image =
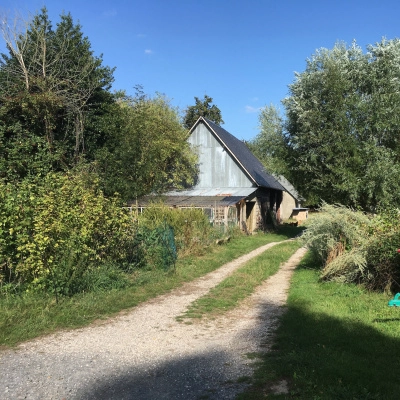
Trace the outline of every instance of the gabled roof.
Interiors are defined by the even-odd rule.
[[[190,131],[190,134],[200,122],[204,122],[225,148],[246,172],[251,180],[258,186],[268,188],[285,191],[285,188],[269,173],[265,169],[263,165],[252,153],[248,148],[245,143],[241,141],[228,132],[227,131],[211,121],[203,117],[200,117]]]

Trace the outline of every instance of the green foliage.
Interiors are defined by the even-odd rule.
[[[185,114],[183,118],[183,124],[186,129],[191,129],[192,127],[198,119],[201,116],[206,118],[218,125],[224,124],[224,121],[222,119],[221,112],[216,105],[211,105],[213,99],[205,94],[203,100],[202,100],[195,96],[195,105],[187,107]]]
[[[69,295],[86,289],[82,284],[85,275],[105,264],[110,262],[123,264],[128,256],[127,251],[134,235],[132,220],[122,208],[118,198],[105,198],[99,188],[98,182],[92,174],[82,171],[64,175],[52,173],[46,175],[42,181],[23,181],[19,184],[2,183],[0,209],[1,220],[0,239],[0,278],[3,284],[8,283],[19,284],[27,290],[40,290],[51,291],[55,294]]]
[[[187,141],[187,133],[180,123],[177,110],[173,108],[165,97],[158,95],[153,98],[148,97],[139,91],[135,97],[131,98],[122,93],[117,93],[117,102],[106,116],[106,123],[109,134],[104,147],[98,151],[96,156],[99,173],[103,180],[106,194],[120,193],[123,199],[128,200],[153,192],[162,192],[171,187],[180,187],[192,183],[195,175],[196,158]]]
[[[136,266],[143,266],[150,269],[156,269],[161,267],[165,270],[175,267],[175,263],[177,259],[177,251],[175,243],[174,232],[173,228],[164,222],[154,228],[151,228],[145,225],[139,227],[135,237],[135,241],[137,245],[137,262]]]
[[[354,211],[346,207],[338,205],[330,205],[324,202],[319,209],[318,214],[309,219],[306,229],[302,236],[302,240],[307,247],[316,254],[324,265],[346,251],[358,246],[366,239],[365,234],[371,223],[370,219],[363,213],[358,211]]]
[[[154,229],[165,224],[172,227],[175,235],[175,239],[177,250],[180,254],[192,254],[199,251],[214,241],[216,237],[220,237],[222,233],[213,228],[210,224],[208,219],[201,209],[190,208],[182,209],[172,209],[163,205],[162,203],[155,203],[151,206],[146,208],[143,213],[139,218],[139,226],[143,225],[150,229]]]
[[[298,183],[310,204],[316,204],[323,200],[329,203],[340,203],[348,206],[359,207],[368,211],[375,211],[377,207],[392,204],[400,204],[398,175],[400,171],[399,158],[399,122],[400,100],[398,59],[400,55],[400,41],[395,39],[390,41],[383,40],[374,46],[369,46],[366,54],[354,43],[348,47],[342,43],[337,43],[332,50],[320,49],[308,60],[305,71],[297,74],[294,82],[289,86],[290,96],[283,101],[287,117],[283,148],[287,155],[286,161],[291,173],[290,178]]]
[[[259,126],[260,132],[256,137],[247,143],[248,146],[253,153],[264,165],[269,172],[286,175],[287,173],[287,165],[285,161],[287,157],[286,152],[286,146],[283,133],[283,119],[278,110],[274,105],[264,107],[260,112],[259,117]]]
[[[9,27],[14,25],[9,21],[2,21],[1,27],[9,54],[1,54],[0,63],[0,112],[2,124],[0,128],[0,154],[4,161],[1,165],[0,175],[10,180],[15,178],[22,179],[31,174],[51,170],[59,170],[76,164],[83,155],[88,154],[86,145],[93,145],[102,133],[94,129],[85,129],[86,125],[101,108],[102,103],[111,102],[111,98],[107,93],[111,86],[113,69],[102,66],[102,58],[94,56],[89,40],[83,36],[80,24],[74,24],[71,14],[62,14],[56,28],[52,27],[45,7],[26,25],[25,31],[9,31]]]
[[[310,219],[307,229],[303,235],[303,241],[318,257],[323,266],[321,273],[321,278],[327,280],[334,280],[339,282],[360,283],[369,289],[386,291],[397,290],[400,286],[400,258],[396,251],[400,246],[400,232],[398,211],[383,211],[379,216],[369,217],[360,212],[353,211],[345,207],[323,204],[320,214]]]

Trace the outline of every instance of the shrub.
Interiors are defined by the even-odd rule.
[[[172,227],[175,235],[175,239],[177,250],[180,254],[188,254],[195,253],[206,246],[213,242],[217,237],[221,237],[224,233],[220,230],[216,229],[211,226],[207,217],[201,209],[189,208],[184,209],[180,208],[176,209],[167,207],[161,203],[155,203],[145,209],[139,218],[139,226],[145,226],[150,229],[154,229],[165,224]]]
[[[332,206],[324,204],[321,209],[321,213],[310,220],[308,228],[303,236],[304,243],[318,255],[323,263],[321,274],[321,279],[362,284],[369,289],[384,291],[396,290],[400,289],[400,257],[396,251],[400,246],[400,231],[398,210],[383,211],[379,216],[369,217],[359,212],[352,211],[340,206]]]
[[[24,181],[18,184],[2,184],[1,193],[0,216],[1,220],[0,239],[0,281],[18,283],[27,290],[43,290],[61,294],[69,295],[81,290],[83,276],[90,271],[94,271],[107,262],[122,263],[128,258],[127,251],[134,234],[132,220],[126,211],[122,209],[120,201],[117,197],[106,199],[100,190],[96,176],[82,171],[77,173],[60,174],[52,173],[44,177],[42,181]]]
[[[353,211],[346,207],[338,205],[330,205],[324,202],[315,216],[308,221],[306,230],[302,236],[303,242],[317,255],[324,265],[331,262],[346,251],[359,246],[363,243],[368,235],[367,232],[371,224],[371,220],[364,213]]]

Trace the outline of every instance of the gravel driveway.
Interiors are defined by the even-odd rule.
[[[133,309],[128,313],[82,329],[61,332],[21,344],[17,349],[0,351],[0,399],[94,399],[98,400],[119,399],[151,400],[168,399],[232,399],[246,386],[237,379],[252,375],[251,361],[245,354],[268,350],[268,338],[273,332],[286,299],[290,278],[294,268],[305,253],[304,249],[299,249],[281,269],[261,285],[254,294],[234,310],[215,320],[205,320],[189,324],[176,321],[175,317],[183,313],[190,303],[207,292],[245,262],[276,244],[272,243],[261,247],[205,276],[183,286],[165,295],[160,296]]]

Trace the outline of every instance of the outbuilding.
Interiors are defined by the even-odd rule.
[[[184,190],[175,190],[167,193],[162,197],[165,204],[172,207],[181,208],[194,207],[203,209],[208,216],[212,224],[226,226],[237,225],[243,230],[249,233],[264,229],[270,224],[278,224],[283,220],[282,212],[286,210],[285,205],[282,201],[287,190],[279,181],[280,180],[267,171],[262,164],[252,153],[244,142],[239,140],[224,129],[206,118],[200,117],[190,130],[188,140],[198,155],[198,175],[194,186]],[[151,201],[151,197],[147,196],[139,200],[139,207],[145,207]]]

